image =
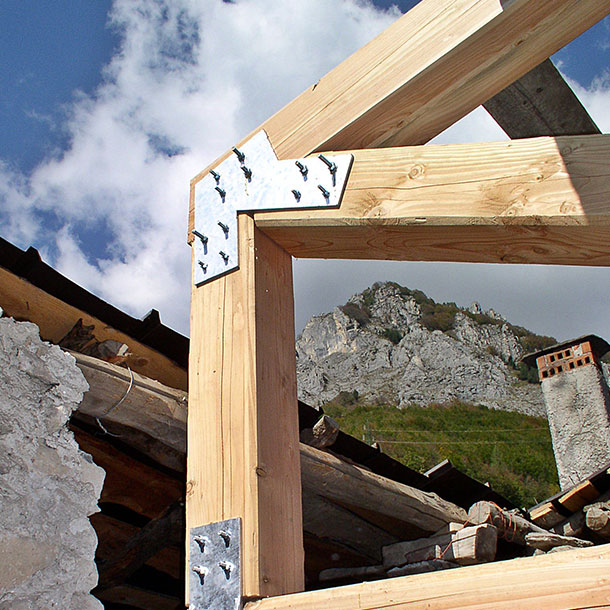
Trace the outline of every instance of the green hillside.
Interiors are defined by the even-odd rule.
[[[446,458],[455,466],[481,482],[489,482],[494,489],[513,501],[518,506],[530,507],[558,492],[559,488],[550,435],[546,419],[472,405],[459,403],[448,405],[412,406],[401,410],[392,406],[362,404],[357,397],[343,392],[334,400],[324,405],[324,412],[337,420],[342,430],[369,443],[377,442],[385,453],[422,473]]]

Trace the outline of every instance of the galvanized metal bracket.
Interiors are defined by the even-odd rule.
[[[241,520],[237,518],[190,529],[189,547],[190,551],[189,572],[189,610],[241,610]]]
[[[233,149],[234,154],[203,178],[195,187],[194,249],[195,255],[194,284],[199,285],[235,269],[239,266],[238,253],[237,212],[270,210],[339,207],[353,160],[353,155],[320,155],[294,160],[279,161],[265,132],[261,130],[240,149]]]

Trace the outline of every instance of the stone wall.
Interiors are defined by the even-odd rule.
[[[97,583],[97,573],[94,561],[97,537],[87,517],[98,510],[97,505],[104,479],[104,471],[93,463],[90,457],[81,451],[66,424],[73,410],[77,408],[88,385],[72,357],[57,347],[41,341],[35,325],[1,317],[0,322],[0,610],[38,610],[45,609],[80,610],[99,610],[104,606],[88,593]]]
[[[545,400],[561,488],[566,489],[587,478],[610,462],[610,397],[604,376],[596,366],[592,364],[577,369],[566,371],[543,380],[541,384]]]

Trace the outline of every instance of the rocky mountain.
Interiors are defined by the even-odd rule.
[[[539,385],[518,378],[527,376],[527,371],[515,369],[514,363],[525,353],[554,343],[554,338],[537,336],[523,328],[511,324],[493,310],[483,312],[476,303],[467,310],[452,304],[438,304],[421,292],[389,282],[376,284],[362,293],[352,296],[345,305],[310,320],[297,340],[297,367],[299,398],[310,404],[319,405],[334,398],[341,392],[357,392],[359,397],[402,407],[412,404],[425,405],[459,400],[532,415],[545,415],[545,409]]]

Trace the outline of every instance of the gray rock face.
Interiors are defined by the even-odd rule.
[[[97,610],[104,606],[88,593],[97,583],[97,573],[94,561],[97,537],[87,517],[96,511],[105,473],[78,446],[66,424],[73,410],[77,408],[88,386],[72,357],[57,347],[41,341],[35,325],[2,318],[0,322],[0,610],[38,610],[42,609]]]
[[[421,307],[411,295],[403,294],[395,284],[382,284],[351,298],[348,303],[369,312],[369,320],[363,325],[336,307],[331,313],[311,318],[297,341],[297,367],[299,398],[310,404],[319,405],[333,398],[341,391],[354,392],[373,400],[390,402],[403,407],[413,403],[422,405],[458,399],[488,406],[538,415],[546,414],[539,386],[523,383],[514,376],[506,362],[518,360],[522,353],[521,344],[498,313],[490,311],[485,314],[500,323],[480,324],[462,312],[457,313],[450,334],[427,329],[422,323]],[[471,313],[482,314],[479,304],[472,304]]]

